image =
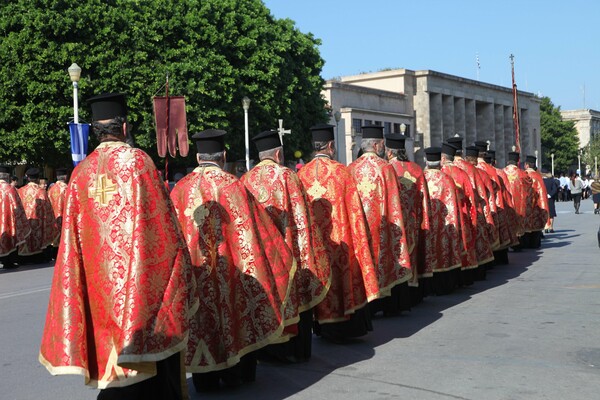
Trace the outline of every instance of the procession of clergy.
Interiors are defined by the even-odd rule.
[[[186,397],[185,372],[192,373],[196,391],[215,390],[254,381],[257,359],[269,362],[304,362],[310,358],[313,333],[335,343],[369,334],[374,314],[392,317],[418,304],[426,296],[443,295],[483,279],[491,266],[508,263],[508,253],[537,247],[548,219],[547,193],[534,159],[528,155],[521,170],[518,152],[509,153],[506,167],[495,167],[495,154],[484,141],[467,147],[462,137],[451,137],[439,147],[426,148],[426,169],[407,159],[403,134],[383,135],[383,126],[362,126],[361,156],[348,166],[335,161],[334,126],[321,124],[311,128],[315,156],[296,173],[284,165],[282,142],[276,130],[263,132],[253,138],[261,161],[239,179],[223,169],[226,159],[224,131],[210,129],[191,136],[197,146],[197,167],[168,192],[149,156],[125,143],[125,101],[114,94],[91,99],[94,131],[102,143],[75,168],[67,185],[66,173],[61,170],[60,201],[45,193],[36,182],[36,169],[28,172],[30,183],[17,192],[8,182],[8,168],[0,169],[0,187],[2,198],[2,228],[1,257],[17,251],[24,255],[43,251],[46,246],[59,243],[46,323],[41,344],[40,361],[52,374],[82,374],[86,384],[102,389],[100,398],[118,398],[121,391],[154,381],[148,392],[158,398]]]

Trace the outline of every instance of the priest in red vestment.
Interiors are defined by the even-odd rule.
[[[413,274],[410,259],[410,252],[412,248],[408,246],[397,179],[394,169],[385,159],[385,145],[383,135],[383,126],[370,125],[362,127],[361,149],[363,153],[360,157],[350,164],[348,168],[356,183],[366,217],[371,239],[373,257],[376,264],[379,288],[381,295],[379,299],[370,304],[372,314],[380,311],[391,315],[403,310],[410,309],[410,296],[408,288],[408,281],[412,279]]]
[[[513,242],[510,232],[510,223],[507,207],[505,204],[505,196],[504,191],[506,190],[503,184],[502,179],[498,174],[496,169],[491,164],[491,156],[488,152],[488,146],[487,142],[479,141],[475,143],[479,150],[479,155],[477,161],[477,168],[481,170],[490,180],[492,184],[492,191],[493,195],[489,198],[493,201],[496,208],[495,221],[497,225],[500,241],[500,247],[494,251],[495,262],[508,264],[508,248]]]
[[[426,256],[434,251],[433,236],[437,233],[431,229],[429,222],[430,202],[427,184],[423,170],[417,163],[409,161],[405,148],[406,136],[399,134],[390,134],[385,136],[386,158],[395,171],[397,177],[406,235],[408,247],[413,249],[410,253],[411,264],[415,273],[409,284],[411,288],[411,299],[413,304],[419,302],[423,295],[423,285],[418,282],[433,276],[434,264],[427,262]]]
[[[457,284],[457,275],[461,270],[463,263],[463,256],[465,252],[462,241],[461,206],[453,179],[441,170],[441,157],[442,149],[438,147],[425,148],[426,160],[426,167],[424,173],[430,197],[431,210],[430,217],[430,227],[433,233],[433,245],[427,256],[427,262],[433,266],[433,290],[437,295],[449,294]]]
[[[20,198],[16,189],[10,183],[10,167],[0,166],[0,263],[2,263],[4,269],[11,269],[17,267],[17,250],[18,246],[25,242],[26,238],[30,233],[30,227]]]
[[[191,136],[196,141],[198,167],[179,181],[172,190],[171,195],[191,255],[193,268],[199,285],[200,304],[191,321],[190,336],[185,363],[188,372],[192,372],[196,391],[218,389],[221,379],[226,386],[236,386],[254,379],[256,360],[254,351],[282,340],[283,328],[300,320],[296,309],[291,315],[287,312],[296,272],[296,261],[272,219],[237,177],[223,170],[225,162],[225,131],[210,129]]]
[[[527,155],[524,166],[526,172],[531,179],[532,185],[532,208],[533,212],[528,216],[528,225],[530,229],[530,233],[529,248],[539,248],[541,244],[542,231],[545,227],[548,218],[549,212],[548,197],[546,187],[543,181],[543,178],[537,170],[536,164],[537,158],[531,155]]]
[[[188,252],[174,210],[153,163],[147,154],[124,143],[127,135],[125,96],[118,94],[105,94],[90,99],[94,121],[92,127],[100,142],[97,148],[76,167],[71,177],[63,214],[63,226],[39,357],[40,362],[54,375],[67,374],[83,375],[86,384],[101,389],[98,399],[182,399],[184,394],[180,354],[186,348],[190,313],[196,307],[195,284]]]
[[[511,195],[517,219],[516,223],[517,227],[517,234],[522,242],[524,240],[523,236],[530,231],[527,219],[533,212],[533,205],[532,200],[533,196],[532,181],[528,174],[517,166],[521,155],[517,152],[509,152],[507,158],[507,164],[504,169],[505,177],[505,184]],[[517,251],[521,249],[522,243],[513,247]]]
[[[321,124],[312,127],[311,131],[315,153],[313,160],[303,166],[298,175],[303,184],[315,217],[314,222],[319,226],[329,260],[332,276],[330,288],[323,301],[315,307],[315,333],[334,340],[362,336],[372,329],[370,315],[366,306],[367,302],[379,298],[380,293],[376,270],[369,245],[369,235],[361,202],[356,185],[346,166],[335,161],[334,126]]]
[[[67,169],[61,168],[56,170],[57,180],[50,188],[48,191],[48,196],[53,209],[56,220],[58,233],[56,240],[53,243],[53,247],[57,248],[59,243],[62,227],[63,211],[66,197],[67,187]]]
[[[509,247],[517,246],[519,245],[518,226],[518,218],[514,208],[512,196],[507,186],[507,177],[503,168],[497,168],[496,161],[495,150],[488,150],[487,153],[491,159],[490,164],[494,169],[499,179],[499,183],[502,188],[502,191],[505,208],[506,216],[508,223],[508,229],[511,241]],[[509,263],[507,259],[505,263]]]
[[[34,262],[40,262],[47,261],[48,257],[44,253],[47,247],[51,245],[56,238],[58,234],[54,212],[46,191],[39,184],[39,169],[35,168],[30,168],[26,172],[29,183],[18,190],[31,229],[31,233],[19,248],[18,252],[20,256],[37,256],[29,259]]]
[[[473,188],[470,180],[466,172],[454,164],[455,156],[459,150],[455,144],[446,142],[442,146],[442,171],[453,179],[456,187],[459,204],[461,211],[461,227],[463,248],[462,257],[462,267],[461,280],[458,284],[468,285],[472,284],[475,278],[483,279],[485,269],[484,264],[493,260],[493,255],[491,247],[487,239],[485,229],[483,225],[480,201]]]
[[[321,302],[325,296],[330,285],[331,277],[330,268],[320,232],[308,205],[302,184],[295,172],[283,165],[284,159],[282,143],[278,131],[264,131],[252,139],[257,149],[260,163],[242,176],[241,180],[263,208],[268,212],[291,250],[298,264],[291,295],[290,312],[300,313],[300,322],[295,326],[286,328],[283,334],[296,334],[288,342],[269,346],[263,350],[268,355],[283,361],[307,361],[310,357],[312,344],[312,308]]]

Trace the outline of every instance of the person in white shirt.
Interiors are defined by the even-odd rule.
[[[573,198],[574,206],[575,210],[575,214],[579,214],[579,211],[582,194],[583,188],[583,184],[577,173],[573,173],[569,182],[569,186],[572,198]]]

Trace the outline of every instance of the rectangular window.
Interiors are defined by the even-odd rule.
[[[398,123],[394,123],[393,126],[393,133],[400,133],[401,129],[400,131],[400,124]]]
[[[361,119],[353,118],[352,123],[352,130],[354,134],[361,133],[362,120]]]
[[[366,126],[373,125],[373,121],[371,120],[364,120],[364,126]]]
[[[376,121],[373,123],[377,126],[382,126],[382,122],[380,121]]]
[[[390,134],[391,132],[391,122],[385,122],[384,125],[384,134]]]

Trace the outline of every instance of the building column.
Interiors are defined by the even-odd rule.
[[[442,95],[438,93],[430,93],[429,97],[430,99],[430,104],[429,115],[430,123],[429,142],[428,146],[440,145],[442,141],[443,121],[443,110]]]
[[[477,129],[476,106],[476,101],[472,99],[465,99],[465,130],[462,134],[465,140],[465,143],[469,144],[473,141],[476,136]]]
[[[449,135],[447,131],[446,134],[445,139],[455,135],[457,133],[464,136],[464,132],[466,132],[465,102],[465,99],[461,97],[454,97],[454,131]]]
[[[455,118],[454,101],[454,97],[449,95],[442,95],[442,133],[442,141],[449,137],[453,136],[455,132],[454,122]]]

